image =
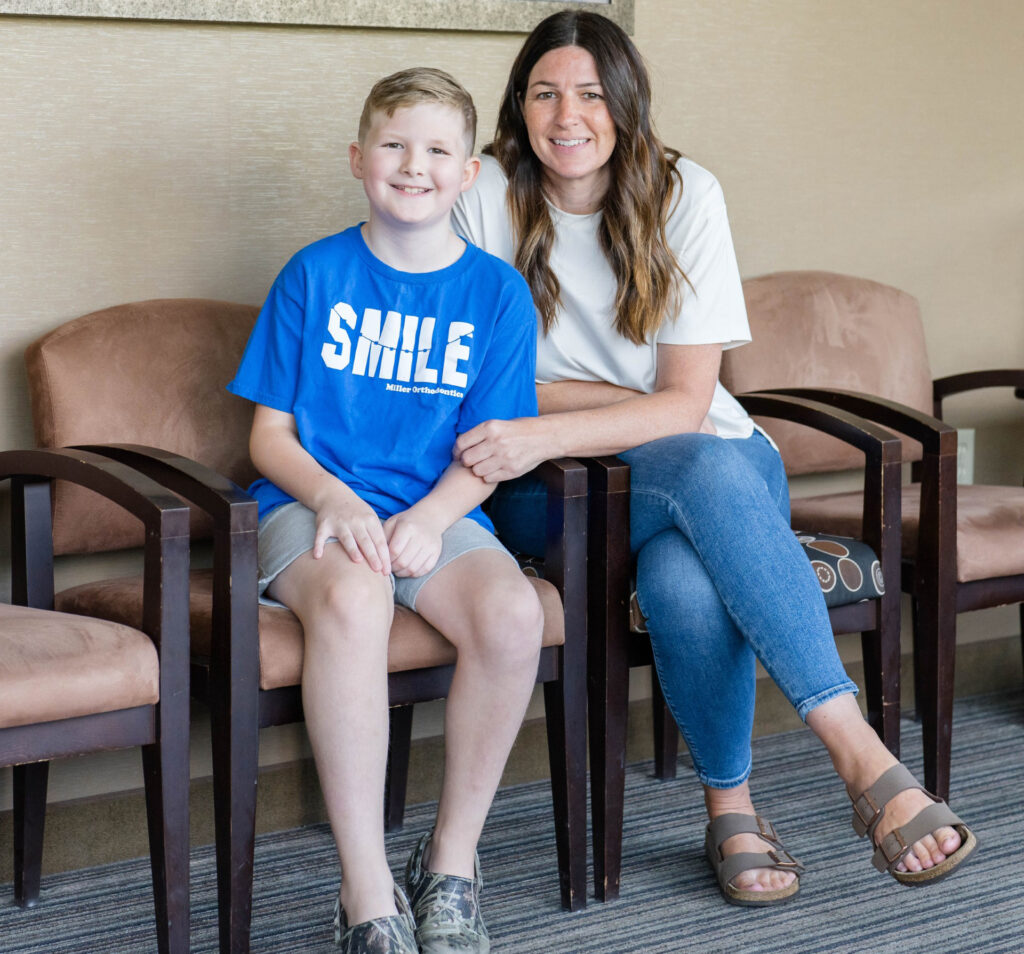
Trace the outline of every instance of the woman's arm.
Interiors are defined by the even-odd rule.
[[[313,556],[319,560],[329,537],[336,537],[354,563],[365,561],[374,572],[391,573],[391,565],[388,544],[381,521],[373,509],[343,482],[324,469],[301,445],[293,415],[257,403],[250,438],[250,456],[258,471],[282,490],[316,513],[317,525]]]
[[[672,434],[706,431],[705,421],[717,383],[722,346],[714,345],[658,345],[658,374],[654,392],[647,395],[599,382],[561,382],[538,389],[542,416],[505,421],[489,420],[458,437],[455,450],[457,459],[489,483],[509,479],[527,472],[545,459],[566,456],[595,456],[616,453]]]
[[[537,385],[537,396],[540,415],[569,411],[585,410],[602,407],[638,396],[645,393],[605,382],[566,380]]]

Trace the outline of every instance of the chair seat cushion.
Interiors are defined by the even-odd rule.
[[[0,728],[45,722],[153,704],[159,701],[159,662],[155,646],[145,634],[124,624],[0,603]]]
[[[962,582],[1024,574],[1024,489],[1008,486],[962,485],[957,488],[957,581]],[[860,532],[863,497],[858,492],[792,499],[793,523],[819,527],[831,533],[855,535]],[[912,484],[902,489],[903,557],[916,557],[919,526],[920,484]]]
[[[286,608],[260,605],[259,613],[260,688],[264,690],[296,685],[301,681],[303,653],[303,632],[298,619]],[[456,661],[456,648],[417,614],[403,607],[396,607],[389,643],[388,670],[394,672],[444,665]],[[141,619],[142,595],[142,578],[132,577],[79,585],[56,595],[57,608],[84,615],[118,619],[129,624]],[[190,627],[192,651],[197,656],[210,656],[212,611],[212,571],[202,570],[192,572],[190,579]],[[545,621],[542,645],[553,646],[564,644],[564,622],[561,602],[556,588],[546,581],[533,578],[532,583],[542,604]]]

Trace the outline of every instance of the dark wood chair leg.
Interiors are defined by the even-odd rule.
[[[915,703],[913,717],[916,722],[921,722],[922,706],[922,701],[928,690],[923,689],[922,684],[924,670],[920,657],[920,641],[919,636],[920,624],[919,603],[916,595],[911,598],[912,641],[914,692]]]
[[[143,760],[158,945],[158,954],[188,954],[190,946],[189,925],[189,744],[187,732],[182,739],[168,734],[164,741],[143,746]]]
[[[673,717],[667,705],[655,667],[652,665],[651,672],[655,775],[660,780],[676,779],[677,767],[679,732]]]
[[[587,462],[589,502],[588,527],[588,689],[592,815],[595,897],[601,901],[611,901],[619,897],[621,870],[629,674],[628,644],[629,634],[629,584],[631,559],[629,549],[629,467],[613,458],[600,458]]]
[[[248,719],[230,711],[231,695],[226,692],[213,692],[210,701],[212,738],[215,829],[220,954],[249,954],[250,942],[258,767],[258,719],[254,716]]]
[[[862,633],[862,652],[868,721],[888,749],[898,758],[900,753],[899,646],[899,628],[886,633],[880,628]]]
[[[1021,629],[1021,636],[1022,658],[1024,661],[1024,603],[1019,605],[1019,610]]]
[[[13,770],[14,862],[14,881],[15,903],[22,907],[34,907],[38,900],[40,890],[43,843],[49,762],[14,765]]]
[[[545,706],[561,899],[563,908],[572,911],[582,909],[586,903],[586,725],[585,702],[585,684],[581,674],[544,683]],[[573,698],[578,698],[579,702],[573,706]]]
[[[386,832],[397,832],[402,830],[404,819],[404,810],[406,800],[413,714],[414,709],[413,705],[393,706],[389,711],[390,732],[387,771],[385,782],[384,803],[384,827]]]
[[[945,607],[940,599],[931,595],[921,600],[918,617],[919,628],[915,634],[916,679],[921,694],[917,701],[917,709],[921,718],[924,761],[925,787],[939,797],[948,800],[950,780],[956,621],[955,607]]]

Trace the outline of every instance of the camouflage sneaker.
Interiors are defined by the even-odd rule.
[[[334,943],[339,945],[343,954],[419,954],[415,934],[415,925],[409,903],[403,891],[396,885],[394,890],[398,915],[385,917],[359,923],[349,927],[339,899],[335,901],[334,922]]]
[[[475,857],[475,875],[473,879],[430,872],[424,867],[423,858],[433,833],[428,833],[421,838],[414,849],[406,867],[406,886],[412,906],[416,927],[416,937],[422,954],[489,954],[490,948],[489,936],[480,913],[479,894],[483,884],[478,857]]]

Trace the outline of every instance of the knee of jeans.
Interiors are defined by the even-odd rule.
[[[644,545],[637,557],[637,600],[646,619],[655,621],[655,631],[666,626],[675,629],[691,620],[701,622],[700,629],[707,628],[714,619],[728,616],[717,589],[691,545],[679,531],[672,529],[663,532]]]
[[[634,490],[649,490],[669,497],[679,504],[689,499],[711,495],[720,499],[734,492],[733,488],[743,485],[751,470],[730,440],[707,434],[682,434],[666,438],[641,447],[624,455],[633,468],[632,484]]]

